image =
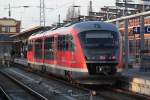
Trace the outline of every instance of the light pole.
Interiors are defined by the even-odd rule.
[[[141,36],[140,46],[141,48],[139,49],[144,50],[144,32],[145,34],[144,25],[144,16],[140,16],[140,38]],[[143,4],[142,11],[144,12],[145,11],[144,2],[143,0]]]
[[[128,32],[128,19],[125,19],[124,21],[124,25],[125,33],[124,31],[125,37],[124,42],[125,40],[124,44],[125,42],[124,46],[125,44],[124,50],[125,48],[124,52],[125,50],[125,70],[128,70],[129,58],[129,45]],[[124,4],[124,12],[123,16],[127,16],[128,15],[127,12],[127,3],[129,2],[133,2],[130,0],[123,0]],[[120,2],[120,0],[116,0],[116,4],[118,2]]]
[[[125,70],[128,70],[129,56],[129,47],[128,34],[128,19],[126,19],[125,18],[124,23],[125,27],[124,25],[125,31]],[[125,5],[124,16],[128,15],[127,14],[127,9],[126,4],[127,6],[127,0],[124,0]]]
[[[40,0],[40,26],[45,26],[45,0]]]
[[[144,23],[145,25],[144,20],[144,16],[142,14],[140,17],[140,39],[141,37],[140,42],[140,51],[144,50],[145,47],[144,44],[145,41],[144,40],[145,28]],[[140,56],[141,62],[140,61],[141,65],[144,65],[143,58],[144,57],[143,53],[140,52]],[[142,7],[143,13],[145,11],[144,6],[144,0],[143,3],[143,9]],[[141,68],[144,67],[146,66],[141,66]]]
[[[9,11],[8,12],[9,18],[11,18],[11,14],[10,3],[9,5],[9,9],[8,7]]]

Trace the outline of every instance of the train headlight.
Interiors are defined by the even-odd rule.
[[[114,56],[112,56],[112,60],[115,60],[117,58]]]
[[[115,56],[111,56],[110,55],[109,60],[116,60],[116,57]]]

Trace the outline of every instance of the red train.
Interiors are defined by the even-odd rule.
[[[84,21],[86,22],[81,22],[73,24],[67,25],[63,27],[54,30],[50,30],[46,32],[35,34],[29,37],[28,44],[28,50],[27,55],[28,63],[30,66],[39,70],[46,71],[62,77],[74,80],[85,83],[86,84],[92,84],[98,81],[101,77],[105,78],[106,77],[112,77],[116,75],[117,66],[121,64],[121,56],[119,33],[117,29],[114,25],[98,21]]]

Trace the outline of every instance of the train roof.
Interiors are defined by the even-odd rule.
[[[108,30],[116,32],[118,32],[117,28],[112,24],[104,22],[98,21],[83,21],[85,22],[71,23],[57,29],[53,29],[48,31],[39,33],[31,36],[31,37],[28,38],[30,39],[43,37],[41,36],[48,36],[53,35],[57,33],[58,34],[69,34],[69,30],[71,29],[75,29],[77,32],[78,33],[85,31],[94,30]]]
[[[108,30],[118,32],[117,28],[115,28],[117,27],[112,24],[100,21],[87,21],[78,23],[72,25],[71,27],[75,28],[78,32],[79,33],[84,31],[93,30]]]

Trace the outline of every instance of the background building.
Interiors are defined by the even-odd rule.
[[[21,22],[11,18],[0,18],[0,59],[4,58],[4,56],[10,55],[11,49],[12,51],[13,38],[10,36],[17,34],[21,33],[20,32],[20,26]]]
[[[0,33],[5,34],[3,33],[8,34],[16,34],[20,32],[20,24],[21,22],[11,18],[0,18]]]

